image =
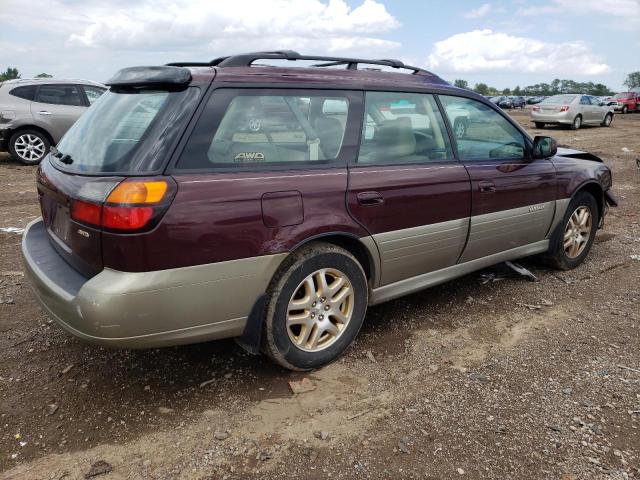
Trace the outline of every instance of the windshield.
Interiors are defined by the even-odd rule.
[[[103,95],[86,111],[61,140],[52,156],[55,164],[62,169],[82,173],[151,173],[160,170],[164,165],[171,142],[176,136],[195,106],[200,91],[196,86],[179,91],[139,89],[123,91],[108,91]]]
[[[576,95],[554,95],[542,101],[541,103],[552,104],[568,104],[572,102],[576,97]]]
[[[632,97],[632,94],[630,93],[619,93],[614,96],[615,99],[627,99]]]

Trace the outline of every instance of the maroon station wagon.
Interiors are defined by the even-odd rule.
[[[29,224],[21,244],[25,265],[39,302],[60,325],[82,340],[124,348],[156,347],[235,337],[250,351],[262,351],[285,368],[304,370],[324,365],[342,354],[359,331],[369,307],[508,260],[539,254],[561,270],[576,267],[586,258],[609,205],[614,206],[611,171],[593,154],[561,148],[550,137],[532,137],[498,108],[474,92],[456,88],[430,72],[395,61],[305,56],[288,50],[231,56],[208,62],[122,69],[108,83],[110,90],[94,103],[42,162],[36,177],[42,217]],[[299,59],[318,63],[296,68]],[[258,65],[276,60],[288,66]]]

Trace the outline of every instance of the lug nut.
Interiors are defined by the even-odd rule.
[[[324,319],[324,315],[320,314],[319,317],[320,320],[323,320]]]
[[[311,318],[315,318],[315,313],[311,313],[310,316]]]
[[[312,304],[312,307],[315,307],[317,304],[318,303],[314,301]]]
[[[328,311],[330,308],[327,304],[324,308],[325,311]]]

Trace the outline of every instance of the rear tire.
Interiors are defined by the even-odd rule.
[[[28,130],[21,130],[15,133],[10,137],[8,145],[9,152],[14,159],[26,165],[35,165],[39,164],[49,151],[50,147],[50,143],[47,137],[41,131],[26,129]]]
[[[573,130],[577,130],[581,127],[582,123],[582,119],[581,115],[577,115],[574,119],[573,122],[570,127]]]
[[[551,237],[549,252],[543,257],[554,267],[561,270],[567,270],[575,268],[583,262],[589,253],[593,243],[599,221],[599,214],[597,202],[591,194],[585,191],[581,191],[576,194],[569,204],[564,216]]]
[[[605,127],[609,127],[611,124],[613,117],[613,115],[609,113],[605,115],[605,119],[604,117],[602,124],[601,122],[601,126]]]
[[[544,123],[540,122],[534,122],[536,128],[539,129],[544,129],[545,125]]]
[[[364,271],[354,256],[347,251],[332,244],[312,243],[291,255],[281,267],[269,286],[266,314],[263,324],[262,349],[265,354],[278,364],[290,370],[306,371],[323,366],[333,361],[345,352],[359,331],[364,319],[368,302],[368,285]]]
[[[627,114],[628,112],[628,106],[626,105],[624,105],[622,109],[622,114]]]

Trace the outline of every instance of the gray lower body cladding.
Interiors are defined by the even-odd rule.
[[[25,274],[30,280],[37,298],[53,319],[69,332],[86,341],[116,347],[143,348],[182,344],[238,336],[243,333],[248,316],[255,301],[263,292],[286,254],[271,255],[211,264],[149,272],[122,272],[106,269],[90,279],[85,279],[69,266],[49,244],[43,222],[38,220],[31,223],[25,231],[22,246]]]

